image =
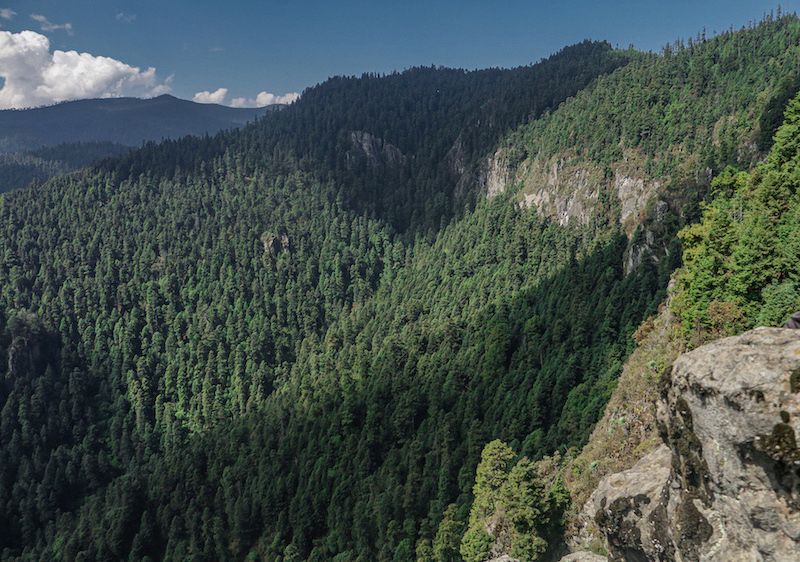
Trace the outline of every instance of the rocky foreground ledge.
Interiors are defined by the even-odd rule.
[[[797,440],[800,429],[800,330],[759,328],[739,336],[720,340],[680,356],[663,378],[658,406],[658,422],[663,444],[644,457],[631,469],[603,479],[580,514],[584,525],[605,540],[610,560],[643,561],[800,561],[800,451]],[[593,554],[577,552],[564,559],[571,561],[604,560]]]

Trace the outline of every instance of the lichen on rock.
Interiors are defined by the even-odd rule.
[[[662,382],[662,392],[657,404],[660,433],[664,444],[640,460],[632,469],[603,478],[584,509],[590,513],[606,542],[611,560],[676,561],[717,561],[742,560],[784,561],[800,559],[800,454],[796,438],[800,427],[800,394],[796,390],[795,373],[800,372],[800,333],[788,329],[760,328],[738,336],[717,341],[680,356]]]

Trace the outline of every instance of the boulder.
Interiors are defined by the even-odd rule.
[[[605,539],[611,560],[651,561],[778,561],[800,560],[800,450],[796,441],[800,426],[800,331],[761,327],[739,336],[713,342],[679,357],[662,381],[662,393],[657,405],[659,428],[664,444],[640,460],[631,470],[605,477],[585,506]]]
[[[587,510],[593,516],[596,527],[606,538],[609,551],[616,559],[637,560],[644,554],[646,560],[659,560],[672,554],[670,547],[672,541],[667,537],[662,537],[664,512],[664,493],[671,477],[672,457],[670,449],[665,445],[661,445],[643,458],[632,468],[623,472],[611,475],[601,481],[588,503]]]

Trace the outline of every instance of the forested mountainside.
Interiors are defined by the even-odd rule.
[[[780,346],[799,341],[791,332],[761,328],[678,357],[681,352],[759,326],[782,326],[800,307],[797,262],[800,257],[800,221],[798,191],[800,184],[800,93],[788,105],[768,158],[750,171],[723,170],[712,182],[710,198],[702,204],[702,220],[681,230],[684,264],[674,273],[670,299],[636,331],[637,349],[629,358],[603,416],[579,455],[530,463],[498,440],[486,446],[477,473],[469,527],[459,547],[465,560],[486,560],[488,552],[530,559],[530,548],[541,550],[552,529],[552,514],[564,513],[567,526],[564,538],[579,560],[600,553],[614,560],[706,559],[723,561],[745,557],[781,561],[797,551],[797,542],[782,531],[800,516],[796,503],[800,494],[792,468],[797,461],[797,370],[792,364],[794,353]],[[774,505],[778,523],[765,527],[757,518],[740,515],[762,511],[765,505]],[[701,511],[686,510],[684,501],[699,501]],[[570,495],[572,506],[563,510],[564,495]],[[520,487],[520,473],[527,473],[526,486]],[[771,433],[758,436],[765,426]]]
[[[695,217],[697,203],[707,197],[710,178],[728,165],[749,168],[763,156],[782,117],[785,105],[800,87],[798,25],[791,19],[736,32],[727,32],[709,41],[703,35],[667,48],[660,56],[641,57],[617,72],[601,78],[558,111],[514,132],[505,139],[495,158],[520,200],[562,224],[585,224],[600,212],[618,216],[633,243],[630,260],[634,263],[650,255],[662,256],[674,236],[674,225],[666,229],[663,220],[665,212],[691,219]]]
[[[34,181],[43,181],[56,175],[67,173],[109,157],[118,156],[145,142],[179,138],[188,135],[212,135],[220,131],[240,127],[284,106],[269,106],[265,108],[233,108],[212,104],[202,104],[163,95],[153,99],[115,98],[71,101],[40,108],[0,111],[0,193],[23,187]]]
[[[423,67],[385,76],[337,77],[304,92],[303,97],[288,110],[271,115],[261,127],[252,127],[223,139],[182,143],[173,150],[174,158],[164,158],[162,149],[152,146],[153,153],[142,151],[108,168],[123,178],[143,174],[174,174],[176,166],[186,172],[225,152],[249,159],[248,165],[253,166],[269,156],[272,163],[285,162],[286,169],[298,168],[312,173],[321,181],[335,181],[339,195],[348,208],[385,221],[396,230],[433,233],[455,215],[474,204],[480,182],[480,160],[511,129],[546,112],[577,93],[599,75],[614,70],[640,54],[613,50],[608,43],[587,41],[567,48],[536,64],[509,70],[493,69],[478,71]]]
[[[797,336],[790,331],[763,327],[738,335],[754,326],[780,326],[800,308],[796,262],[800,257],[798,199],[800,180],[800,93],[786,107],[785,120],[776,134],[770,155],[750,172],[725,169],[712,182],[710,199],[703,203],[702,220],[681,230],[684,264],[674,273],[670,299],[637,330],[638,349],[630,357],[605,412],[587,444],[577,457],[568,459],[549,495],[542,492],[533,505],[542,506],[568,492],[572,500],[565,537],[575,556],[593,556],[586,551],[608,554],[610,559],[662,560],[666,558],[725,560],[748,558],[779,561],[791,559],[798,548],[797,539],[784,533],[800,516],[795,466],[798,457],[797,380],[796,354]],[[755,514],[766,510],[775,514],[775,524],[764,526]],[[502,466],[500,482],[510,482],[510,467]],[[695,502],[700,510],[684,509],[686,502]],[[494,535],[483,544],[497,545]],[[538,477],[539,489],[549,480]]]
[[[800,307],[800,271],[797,266],[800,255],[800,200],[797,195],[800,184],[800,97],[795,97],[787,106],[784,122],[774,137],[774,145],[766,161],[749,172],[727,169],[712,182],[712,197],[704,207],[701,221],[681,231],[680,235],[684,245],[684,264],[677,277],[677,290],[674,307],[682,322],[685,335],[694,346],[710,338],[737,334],[755,326],[781,325],[791,313]]]
[[[24,152],[0,154],[0,193],[23,187],[34,181],[42,182],[54,176],[67,173],[89,165],[104,159],[124,154],[133,148],[109,142],[76,142],[52,146]]]
[[[604,127],[596,109],[637,71],[646,92],[651,68],[674,68],[676,57],[707,72],[738,79],[712,81],[689,96],[681,111],[700,116],[715,98],[721,120],[746,108],[745,135],[758,135],[791,70],[779,64],[768,78],[761,71],[800,44],[800,21],[788,16],[659,56],[613,51],[606,44],[584,43],[522,70],[471,72],[419,68],[399,75],[335,79],[306,92],[298,103],[245,129],[207,138],[165,142],[5,197],[0,214],[0,302],[2,309],[0,412],[0,544],[3,559],[336,560],[480,560],[488,538],[475,526],[499,504],[512,516],[515,553],[532,560],[554,547],[566,496],[559,484],[557,456],[537,465],[516,457],[538,458],[584,442],[612,391],[625,359],[635,346],[631,334],[661,301],[680,252],[674,235],[692,205],[672,207],[658,222],[671,245],[668,259],[642,261],[626,274],[624,257],[631,243],[613,194],[598,188],[601,211],[565,225],[522,205],[512,185],[492,199],[480,197],[485,162],[511,128],[529,142],[532,128],[553,136],[563,114],[580,111],[589,122]],[[773,46],[728,68],[707,55],[756,38]],[[682,96],[654,80],[642,104],[666,107],[658,95]],[[695,183],[674,183],[681,200],[696,201]],[[719,159],[747,167],[757,155]],[[702,142],[715,148],[720,140],[706,129]],[[484,446],[499,438],[509,444],[490,447],[479,467]],[[508,486],[496,479],[508,468]],[[576,130],[584,143],[592,135]]]

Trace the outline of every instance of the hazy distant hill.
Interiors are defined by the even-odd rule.
[[[35,181],[45,181],[50,178],[62,174],[68,173],[104,159],[124,154],[135,148],[111,142],[76,142],[56,145],[22,152],[4,153],[0,152],[0,193],[9,191],[26,186]]]
[[[268,112],[284,106],[275,105],[264,108],[232,108],[214,104],[200,104],[168,95],[149,99],[125,98],[80,100],[34,109],[0,111],[0,193],[28,185],[33,180],[43,181],[55,175],[72,171],[106,157],[120,155],[129,147],[139,146],[142,142],[216,132],[241,126]]]
[[[79,142],[108,142],[131,146],[140,145],[143,141],[203,134],[240,126],[279,106],[272,106],[265,108],[233,108],[212,104],[200,104],[168,95],[163,95],[152,99],[123,98],[79,100],[33,109],[0,111],[0,152],[18,152],[66,143]]]

